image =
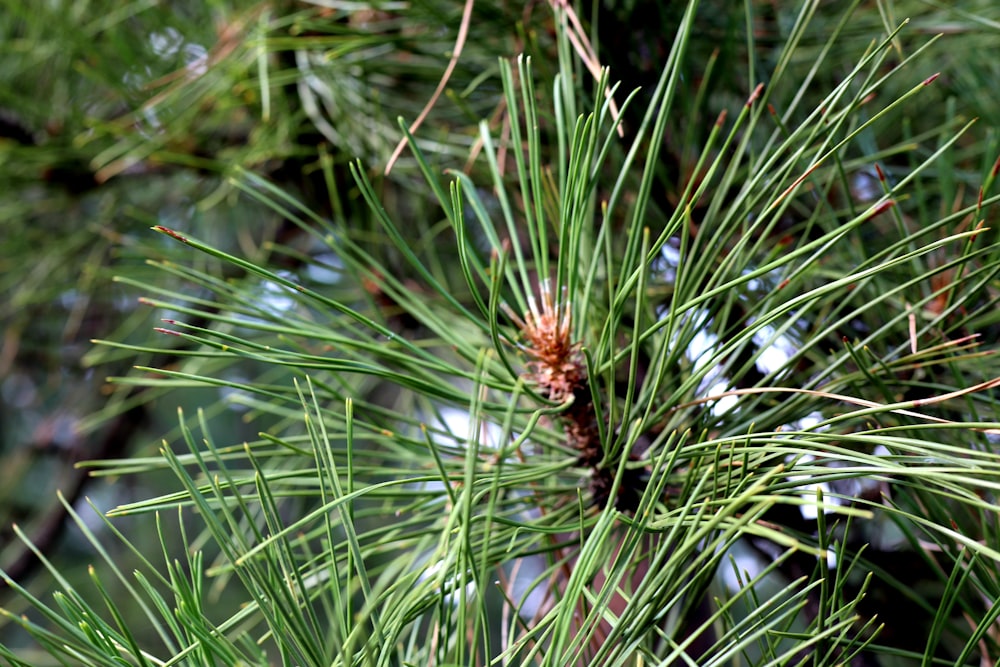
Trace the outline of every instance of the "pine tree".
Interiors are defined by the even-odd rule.
[[[12,4],[3,22],[2,177],[8,236],[3,255],[5,445],[0,656],[10,664],[423,665],[979,665],[998,655],[997,443],[998,238],[989,221],[997,201],[996,65],[985,57],[1000,11],[985,0],[951,8],[915,2],[800,3],[794,12],[757,2],[622,3],[316,3]]]

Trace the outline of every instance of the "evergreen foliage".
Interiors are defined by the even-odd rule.
[[[2,205],[11,230],[2,260],[6,394],[64,372],[50,403],[8,400],[5,445],[4,523],[13,525],[1,553],[0,660],[12,665],[881,665],[989,665],[1000,652],[999,451],[1000,238],[990,219],[996,216],[1000,71],[985,54],[1000,25],[1000,10],[985,0],[952,7],[919,1],[800,2],[795,12],[762,2],[528,4],[316,1],[291,3],[12,3],[4,24]],[[29,474],[62,441],[51,435],[59,413],[73,421],[59,503],[46,506]],[[53,549],[61,526],[75,527],[77,558]]]

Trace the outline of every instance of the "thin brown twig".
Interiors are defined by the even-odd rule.
[[[831,399],[868,408],[886,408],[887,412],[908,416],[936,423],[953,424],[957,422],[912,411],[902,406],[919,407],[938,403],[1000,386],[1000,377],[972,386],[937,396],[889,404],[885,404],[845,395],[822,391],[785,387],[759,387],[730,390],[684,403],[673,407],[670,412],[731,396],[774,393],[795,393]],[[1000,429],[986,429],[972,428],[978,432],[1000,435]]]
[[[595,81],[600,81],[601,75],[601,66],[600,61],[578,17],[570,4],[565,0],[550,0],[553,9],[562,9],[570,24],[571,29],[567,33],[568,38],[582,61]],[[605,87],[604,94],[606,98],[610,99],[610,110],[613,120],[618,121],[620,116],[620,112],[613,98],[610,88]],[[617,129],[618,137],[624,137],[624,127],[619,123]]]
[[[415,121],[408,129],[411,134],[415,133],[429,114],[444,90],[456,66],[467,38],[470,23],[474,0],[466,0],[461,22],[452,55],[445,71],[436,89]],[[394,150],[385,167],[384,174],[388,175],[405,147],[407,140],[405,136],[399,142]]]

